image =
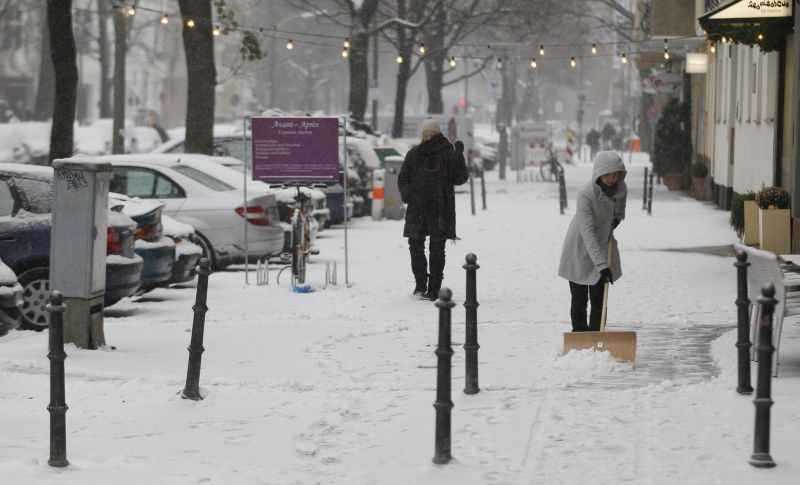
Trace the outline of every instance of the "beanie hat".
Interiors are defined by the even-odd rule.
[[[420,133],[431,130],[439,133],[441,132],[440,125],[436,120],[432,119],[427,119],[422,122],[420,129]]]

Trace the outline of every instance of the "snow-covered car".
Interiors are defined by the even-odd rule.
[[[90,156],[104,155],[110,153],[112,148],[110,139],[106,138],[103,128],[99,126],[76,126],[74,132],[74,146],[73,150],[75,154],[80,154]]]
[[[49,293],[49,272],[53,198],[52,194],[53,168],[18,164],[0,164],[0,257],[18,276],[18,280],[23,289],[22,327],[39,330],[46,328],[49,321],[49,315],[45,308]],[[136,224],[132,219],[119,212],[120,207],[110,204],[108,215],[105,296],[105,305],[109,306],[124,297],[132,294],[139,288],[142,259],[134,253],[134,235]]]
[[[215,124],[213,127],[213,143],[214,155],[219,156],[232,156],[236,158],[244,158],[244,143],[242,135],[243,126],[231,124]],[[168,131],[169,140],[154,148],[151,153],[185,153],[185,128],[175,128]]]
[[[110,148],[104,153],[110,153],[110,149],[113,145],[113,118],[100,118],[87,125],[98,130],[99,135],[103,145]],[[123,127],[124,141],[124,149],[125,153],[131,153],[133,146],[133,141],[135,138],[135,126],[132,120],[126,119]]]
[[[48,165],[48,161],[50,145],[50,138],[51,124],[48,122],[21,122],[14,124],[19,145],[21,146],[24,153],[23,158],[23,162],[35,165]]]
[[[6,265],[0,259],[0,337],[6,335],[10,330],[14,330],[20,325],[21,319],[21,315],[20,310],[23,304],[22,293],[22,288],[18,281],[15,273]]]
[[[131,199],[124,195],[111,192],[108,197],[111,204],[121,204],[123,213],[135,221],[137,225],[135,236],[135,251],[143,260],[143,265],[140,277],[140,292],[145,293],[168,283],[172,275],[173,266],[176,258],[176,247],[172,239],[163,234],[162,215],[163,203],[153,200]]]
[[[169,281],[170,284],[182,283],[193,280],[195,277],[198,263],[203,251],[201,247],[194,243],[195,239],[195,233],[194,229],[191,225],[179,222],[168,215],[162,215],[162,221],[164,234],[172,239],[175,245],[176,250],[175,257],[175,264],[173,265],[172,276]]]
[[[16,127],[17,123],[0,123],[0,163],[27,163],[26,155],[18,137]]]
[[[185,154],[139,154],[135,155],[112,155],[88,158],[95,161],[110,163],[113,169],[110,190],[133,197],[156,200],[165,204],[163,212],[180,222],[193,225],[196,235],[196,241],[210,260],[213,267],[219,269],[228,265],[244,261],[245,253],[252,259],[277,255],[283,250],[283,231],[278,220],[277,202],[274,194],[268,193],[255,194],[249,193],[245,204],[243,193],[234,186],[209,173],[213,168],[225,168],[201,155]],[[249,222],[246,232],[242,221]],[[205,164],[205,170],[198,169],[199,164]]]

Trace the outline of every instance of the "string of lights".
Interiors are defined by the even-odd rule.
[[[497,57],[498,65],[502,65],[503,60],[528,63],[532,69],[537,69],[543,61],[567,61],[570,67],[576,68],[578,63],[593,58],[618,57],[622,64],[628,64],[628,61],[642,55],[652,55],[653,39],[638,41],[594,41],[588,47],[587,43],[556,43],[540,44],[538,50],[539,58],[516,55],[504,55]],[[340,47],[329,43],[311,39],[331,39],[342,40],[341,36],[330,34],[277,29],[277,26],[268,27],[239,24],[241,28],[249,29],[258,37],[285,41],[284,48],[291,53],[295,48],[295,44],[310,45],[319,47],[340,49],[340,56],[346,60],[350,55],[350,39],[345,37]],[[123,14],[133,16],[140,12],[147,12],[159,16],[161,25],[169,26],[172,18],[181,18],[180,13],[165,11],[145,6],[131,6],[121,3],[113,7]],[[451,45],[448,49],[473,50],[490,50],[501,49],[505,51],[509,49],[508,45],[464,42]],[[459,56],[451,55],[446,61],[451,68],[456,68],[458,61],[491,61],[496,55],[463,54]],[[200,24],[212,26],[212,35],[217,36],[221,35],[220,26],[211,19],[201,18],[182,19],[187,28],[194,28]],[[666,62],[671,59],[669,43],[678,44],[682,41],[698,40],[703,37],[691,36],[664,39],[663,57]],[[401,64],[408,60],[402,53],[379,48],[378,53],[394,55],[396,63]],[[424,43],[420,43],[412,54],[422,58],[430,52]],[[734,29],[720,39],[721,44],[731,43],[731,37],[738,32]],[[512,47],[516,51],[531,50],[532,46],[516,45]],[[712,53],[716,52],[716,42],[708,42],[708,50]],[[551,55],[554,48],[558,51],[571,51],[566,54]],[[764,40],[764,34],[758,34],[757,40]]]

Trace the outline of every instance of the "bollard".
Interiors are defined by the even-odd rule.
[[[772,459],[769,448],[770,434],[770,409],[773,403],[771,396],[771,366],[774,349],[772,342],[773,311],[777,301],[774,297],[775,291],[774,285],[770,284],[762,290],[762,296],[758,298],[758,302],[761,307],[761,317],[758,323],[760,327],[760,335],[757,348],[758,354],[758,370],[756,396],[753,402],[756,408],[754,442],[754,450],[749,462],[752,466],[766,468],[775,467],[775,463]]]
[[[257,263],[256,274],[257,282],[257,286],[269,286],[269,262],[267,258],[263,260],[258,260]]]
[[[643,205],[642,210],[646,210],[647,208],[647,203],[648,197],[647,198],[648,189],[648,167],[644,167],[644,180],[643,201]]]
[[[563,169],[558,172],[559,191],[560,213],[562,216],[567,206],[567,198],[565,182],[565,178]]]
[[[481,171],[481,186],[482,206],[482,210],[487,210],[486,197],[485,174],[485,170],[483,168]]]
[[[477,263],[477,256],[471,253],[466,256],[466,264],[462,266],[466,271],[466,299],[464,305],[466,309],[466,335],[464,347],[466,356],[465,373],[465,394],[477,394],[480,390],[478,384],[478,351],[480,347],[478,343],[477,330],[477,310],[479,306],[476,295],[476,272],[480,267]]]
[[[649,175],[649,184],[647,200],[647,214],[652,215],[653,190],[654,174],[651,172]]]
[[[474,182],[474,179],[473,174],[471,169],[469,175],[470,193],[471,209],[471,213],[473,216],[476,214],[475,205]]]
[[[439,299],[435,304],[439,309],[439,339],[436,354],[438,358],[437,367],[437,396],[434,405],[436,412],[435,445],[435,455],[432,461],[437,464],[447,464],[451,459],[451,412],[453,405],[451,398],[451,360],[454,353],[451,346],[451,310],[455,305],[452,301],[452,292],[447,288],[442,288],[439,293]]]
[[[64,362],[67,356],[64,350],[63,317],[66,307],[63,303],[63,296],[59,291],[53,291],[50,297],[49,304],[45,307],[50,314],[49,337],[49,351],[47,356],[50,361],[50,402],[47,408],[50,414],[50,457],[47,463],[53,467],[64,467],[69,465],[66,456],[66,428],[65,417],[68,407],[65,402],[65,385]]]
[[[185,399],[200,400],[203,399],[199,392],[199,383],[202,353],[204,352],[203,341],[204,331],[205,315],[208,309],[206,305],[208,289],[208,278],[211,273],[209,260],[206,258],[201,258],[199,265],[196,301],[193,307],[194,315],[190,345],[187,349],[190,353],[188,364],[186,383],[185,387],[181,392],[181,397]]]
[[[750,264],[747,260],[747,254],[743,251],[739,251],[736,256],[737,262],[733,264],[737,269],[737,296],[736,303],[737,307],[738,339],[736,346],[738,350],[738,382],[737,391],[738,393],[747,395],[752,393],[750,366],[750,353],[751,343],[749,339],[749,319],[750,301],[748,297],[748,291],[747,272]]]

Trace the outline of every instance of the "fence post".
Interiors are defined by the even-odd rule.
[[[482,209],[485,210],[487,209],[486,198],[485,174],[485,169],[481,169],[481,185],[482,205]]]
[[[210,261],[206,258],[201,258],[199,265],[196,301],[193,307],[194,315],[190,345],[187,350],[189,351],[189,357],[186,382],[185,388],[181,392],[181,397],[185,399],[199,400],[203,399],[199,391],[199,383],[202,353],[204,352],[203,342],[204,332],[205,315],[208,309],[206,305],[208,288],[208,278],[211,273],[210,268]]]
[[[648,190],[647,211],[648,215],[652,215],[653,190],[654,174],[651,172],[649,175],[649,186]]]
[[[762,290],[762,296],[758,298],[758,302],[761,307],[761,318],[758,324],[760,328],[760,335],[757,348],[758,354],[758,374],[756,394],[754,401],[756,410],[755,419],[754,450],[748,463],[756,467],[770,468],[776,465],[770,454],[770,409],[773,403],[771,396],[772,355],[774,350],[772,343],[772,332],[774,307],[777,302],[774,297],[775,293],[775,287],[771,284]]]
[[[642,210],[646,210],[647,208],[648,192],[648,167],[644,167],[644,180],[643,201],[643,205]]]
[[[748,291],[747,272],[750,264],[747,260],[747,253],[741,251],[736,254],[737,262],[733,264],[737,269],[737,298],[736,302],[737,308],[738,340],[736,344],[738,351],[738,381],[737,392],[741,394],[751,394],[753,390],[751,383],[750,358],[749,321],[750,301],[748,297]]]
[[[437,367],[437,396],[434,405],[436,412],[435,445],[435,455],[432,461],[437,464],[447,464],[451,459],[451,412],[453,405],[451,398],[451,361],[453,353],[451,345],[451,310],[455,305],[452,301],[452,291],[447,288],[442,288],[439,293],[439,299],[435,304],[439,310],[439,339],[436,354],[438,358]]]
[[[465,365],[465,383],[464,394],[475,394],[480,391],[478,383],[478,351],[480,347],[478,343],[477,312],[479,305],[477,300],[476,281],[476,272],[480,267],[477,263],[477,256],[471,253],[466,256],[466,263],[463,267],[466,271],[466,299],[464,305],[466,309],[466,335],[464,347],[466,356]]]
[[[47,463],[53,467],[66,467],[69,463],[66,457],[66,428],[65,415],[68,409],[65,399],[65,383],[64,362],[67,356],[64,350],[63,317],[66,307],[63,303],[63,295],[57,291],[53,291],[46,308],[50,315],[49,338],[49,351],[47,356],[50,361],[50,402],[47,408],[50,414],[50,457]]]

